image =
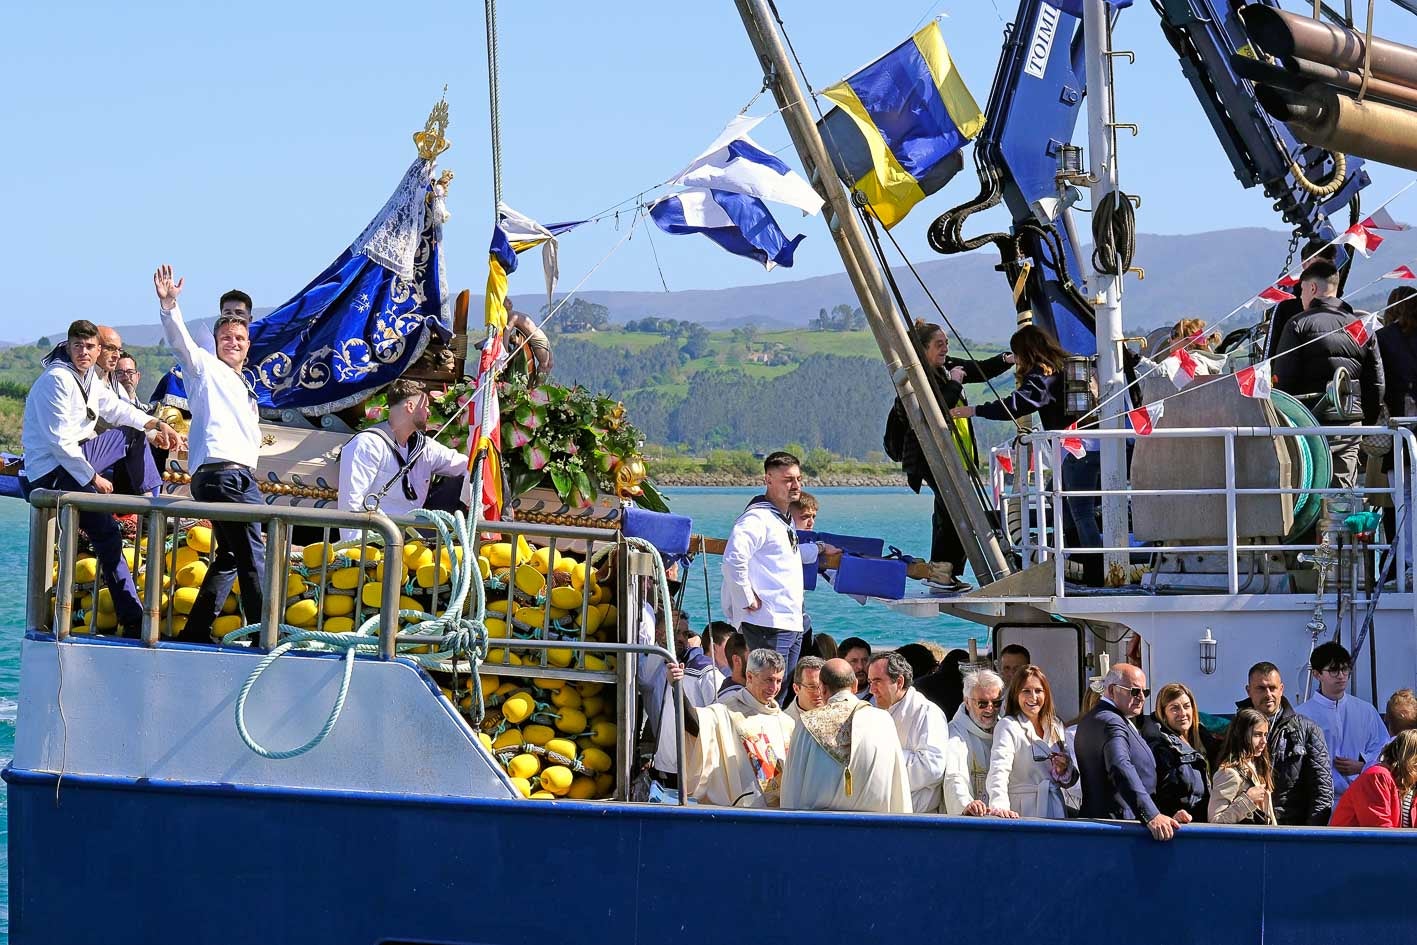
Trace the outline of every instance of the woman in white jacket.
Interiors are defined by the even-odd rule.
[[[1030,665],[1018,671],[1008,694],[1005,717],[995,727],[986,786],[989,805],[994,808],[1013,811],[1022,816],[1060,819],[1066,816],[1066,806],[1079,806],[1077,769],[1066,747],[1063,726],[1055,716],[1051,692],[1046,675],[1039,666]]]

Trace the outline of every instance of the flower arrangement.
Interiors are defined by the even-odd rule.
[[[524,374],[513,371],[497,382],[501,413],[502,464],[511,497],[539,486],[551,487],[565,503],[586,508],[601,493],[631,499],[643,507],[657,511],[668,511],[665,501],[645,475],[642,434],[626,418],[625,405],[608,397],[594,394],[580,387],[565,387],[542,380],[533,386]],[[430,393],[430,432],[453,420],[439,440],[453,449],[464,449],[469,437],[468,412],[477,388],[472,378]],[[379,423],[388,416],[382,393],[365,403],[365,424]]]

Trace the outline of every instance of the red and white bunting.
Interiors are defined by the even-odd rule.
[[[1383,274],[1381,278],[1385,279],[1402,280],[1417,280],[1417,275],[1410,266],[1402,265],[1393,270]]]
[[[995,461],[1002,472],[1009,475],[1014,474],[1014,464],[1012,456],[1007,453],[999,453],[995,455]]]
[[[1269,399],[1272,393],[1272,383],[1271,378],[1272,368],[1270,360],[1265,360],[1253,365],[1242,369],[1235,374],[1240,391],[1244,396],[1257,399]]]
[[[1183,348],[1164,360],[1161,365],[1162,370],[1178,389],[1186,387],[1194,378],[1199,371],[1199,366],[1190,352]]]
[[[1409,224],[1397,221],[1390,215],[1386,209],[1380,209],[1372,215],[1363,220],[1359,225],[1370,230],[1405,231],[1411,228]]]
[[[1128,411],[1128,417],[1135,432],[1142,436],[1150,435],[1155,427],[1156,422],[1160,420],[1164,412],[1164,401],[1138,408]]]
[[[1379,317],[1375,315],[1369,315],[1362,318],[1358,318],[1346,324],[1343,329],[1354,341],[1358,346],[1365,346],[1379,326]]]
[[[1247,308],[1252,307],[1256,302],[1275,303],[1282,302],[1296,297],[1277,285],[1266,288],[1244,305]]]
[[[1066,437],[1061,440],[1061,446],[1063,450],[1071,455],[1076,459],[1081,459],[1085,456],[1087,451],[1081,438],[1075,436],[1073,437]],[[1067,431],[1077,431],[1077,426],[1075,421],[1066,428]]]
[[[1336,242],[1341,245],[1348,245],[1365,257],[1369,257],[1385,240],[1373,230],[1367,228],[1362,222],[1349,228]]]
[[[1301,280],[1301,272],[1295,272],[1287,273],[1280,278],[1275,284],[1278,288],[1291,288],[1298,285]]]

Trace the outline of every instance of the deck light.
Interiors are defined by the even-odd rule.
[[[1212,675],[1216,672],[1218,642],[1212,636],[1211,628],[1207,627],[1204,635],[1199,642],[1200,652],[1200,667],[1203,675]]]

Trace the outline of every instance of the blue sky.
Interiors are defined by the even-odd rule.
[[[123,324],[153,314],[150,272],[166,260],[187,277],[187,311],[208,315],[225,288],[245,287],[262,306],[281,303],[336,256],[380,207],[415,153],[410,139],[447,83],[454,145],[440,163],[456,172],[446,239],[451,284],[481,290],[492,207],[482,4],[438,1],[414,5],[363,2],[55,3],[9,4],[3,15],[0,173],[8,224],[0,229],[6,303],[0,318],[0,340],[31,340],[78,317]],[[732,2],[505,2],[499,10],[506,201],[542,221],[584,217],[670,177],[708,142],[759,87],[759,71]],[[1150,233],[1198,232],[1234,226],[1282,226],[1261,193],[1240,190],[1160,31],[1155,14],[1143,0],[1121,17],[1114,44],[1138,52],[1136,66],[1118,65],[1118,120],[1140,122],[1142,135],[1121,141],[1123,186],[1143,196],[1138,227]],[[880,0],[866,6],[832,0],[777,0],[813,86],[822,88],[900,42],[929,15],[947,14],[942,26],[956,63],[981,104],[986,100],[1011,0]],[[823,223],[781,210],[783,228],[808,234],[793,269],[768,273],[697,238],[649,234],[671,290],[783,281],[841,270]],[[588,289],[659,289],[650,239],[642,228],[589,278]],[[562,285],[573,286],[624,234],[632,204],[616,230],[612,221],[583,229],[562,240]],[[934,215],[975,194],[973,174],[967,171],[895,230],[914,260],[931,258],[922,234]],[[1417,45],[1417,19],[1385,3],[1378,9],[1378,34]],[[1375,167],[1369,207],[1408,181],[1408,172]],[[760,125],[756,137],[773,150],[789,141],[779,118]],[[513,279],[513,292],[536,292],[540,273],[530,266]],[[1417,196],[1392,207],[1398,217],[1417,218]],[[767,96],[752,111],[773,110]]]

